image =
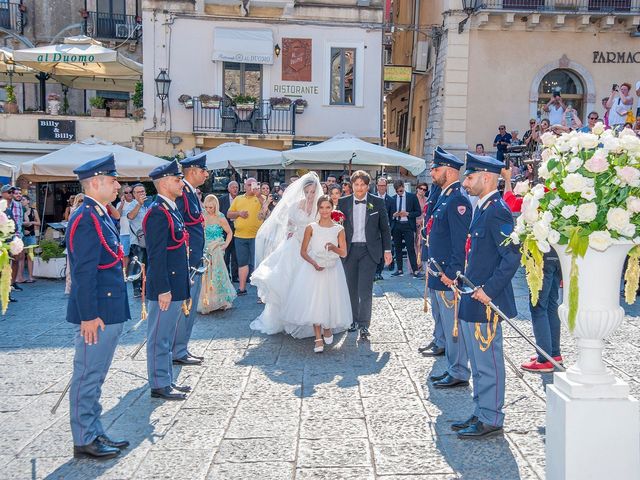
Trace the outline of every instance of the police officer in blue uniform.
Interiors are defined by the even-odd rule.
[[[105,206],[117,198],[119,187],[113,154],[86,163],[74,170],[85,193],[84,205],[72,214],[66,234],[66,242],[70,266],[71,288],[67,311],[67,321],[78,326],[75,338],[75,351],[70,389],[70,420],[74,446],[74,456],[101,459],[113,458],[129,446],[129,442],[113,440],[107,436],[100,421],[102,409],[100,402],[101,388],[110,366],[125,321],[130,320],[130,314],[122,263],[124,252],[119,237],[119,230],[109,216]]]
[[[206,154],[203,153],[180,161],[184,177],[183,181],[185,185],[181,195],[176,201],[177,206],[182,216],[189,235],[189,258],[192,268],[198,268],[203,261],[205,239],[204,228],[204,220],[201,203],[197,196],[196,189],[204,183],[209,175],[206,166]],[[173,363],[181,365],[198,365],[202,363],[203,357],[193,355],[188,349],[188,345],[192,332],[197,310],[197,305],[200,294],[202,274],[195,273],[190,290],[190,304],[189,313],[181,312],[178,317],[176,334],[172,350]]]
[[[471,205],[467,197],[461,192],[460,169],[465,164],[455,156],[438,148],[434,153],[431,171],[432,182],[441,188],[441,193],[433,209],[433,214],[427,225],[427,235],[429,258],[436,262],[444,273],[439,274],[439,270],[434,265],[429,268],[428,286],[434,320],[442,326],[446,343],[447,368],[444,373],[430,376],[435,388],[448,388],[468,386],[470,375],[467,352],[464,341],[465,330],[458,327],[458,295],[450,288],[455,285],[457,272],[464,270],[465,256],[465,246],[472,214]]]
[[[512,244],[505,244],[505,240],[513,230],[513,217],[497,189],[499,174],[505,164],[491,157],[467,153],[466,177],[463,184],[468,193],[480,198],[474,210],[466,247],[467,254],[466,277],[478,287],[472,295],[462,295],[459,314],[462,328],[466,328],[464,337],[471,364],[473,383],[474,413],[468,420],[452,424],[452,428],[460,438],[482,438],[502,433],[504,417],[503,410],[505,391],[505,371],[502,329],[498,315],[487,305],[491,301],[510,318],[515,317],[517,313],[511,281],[519,266],[520,255],[516,246]]]
[[[191,387],[176,385],[173,380],[171,352],[179,315],[190,297],[190,285],[188,251],[189,235],[175,201],[182,193],[184,185],[178,163],[174,161],[153,169],[149,175],[153,181],[158,194],[155,201],[151,204],[143,222],[146,241],[148,263],[147,272],[147,294],[149,301],[147,340],[147,368],[152,397],[168,400],[184,400]]]

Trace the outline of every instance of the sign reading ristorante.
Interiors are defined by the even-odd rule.
[[[593,63],[640,63],[640,51],[630,52],[632,51],[622,51],[618,52],[614,51],[593,51]]]

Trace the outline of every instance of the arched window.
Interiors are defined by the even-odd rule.
[[[570,105],[577,110],[578,115],[581,119],[584,116],[583,107],[585,100],[585,91],[582,80],[576,73],[570,70],[562,69],[555,69],[545,75],[542,80],[538,88],[538,117],[545,118],[546,114],[543,110],[543,106],[547,104],[551,98],[554,92],[559,92],[565,104]]]

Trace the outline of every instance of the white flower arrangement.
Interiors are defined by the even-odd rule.
[[[577,132],[565,133],[558,137],[548,132],[540,138],[544,146],[538,171],[538,176],[544,180],[544,185],[538,185],[524,195],[521,215],[509,240],[520,245],[534,306],[542,285],[543,253],[548,252],[552,244],[567,245],[567,251],[573,258],[570,285],[569,326],[573,328],[577,311],[577,269],[575,258],[584,256],[589,248],[602,252],[617,241],[638,242],[640,231],[640,140],[632,130],[626,129],[619,133],[606,129],[599,121],[590,133]],[[630,253],[631,258],[625,277],[627,284],[625,290],[627,302],[634,301],[640,275],[640,247],[636,246]]]
[[[14,255],[18,255],[23,251],[24,247],[22,240],[18,237],[12,238],[15,228],[15,224],[13,220],[9,219],[5,212],[7,209],[7,203],[4,199],[0,201],[0,303],[3,315],[6,312],[9,301],[9,296],[11,285],[11,264],[9,254]]]

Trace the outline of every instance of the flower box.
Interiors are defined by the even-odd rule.
[[[125,118],[126,116],[126,109],[116,109],[113,108],[109,109],[109,117],[120,118]]]
[[[303,105],[296,105],[295,108],[295,112],[298,114],[302,114],[304,112],[305,108],[305,106]]]
[[[15,114],[19,113],[19,108],[17,103],[13,102],[5,102],[4,105],[4,113]]]
[[[244,103],[240,104],[237,104],[236,107],[239,110],[252,110],[255,108],[255,104],[253,103]]]
[[[272,105],[272,108],[275,110],[287,111],[290,110],[290,104],[278,104],[276,105]]]
[[[53,258],[45,262],[39,257],[34,257],[33,274],[35,277],[44,278],[60,279],[65,277],[66,265],[66,258]]]
[[[218,100],[212,100],[208,101],[203,101],[202,104],[202,108],[215,109],[219,109],[220,107],[220,103],[222,103]],[[191,107],[185,107],[188,108],[192,108],[192,105]],[[186,102],[185,105],[186,106]]]
[[[105,109],[101,109],[92,107],[91,110],[91,116],[94,117],[106,117],[107,115],[107,110]]]

